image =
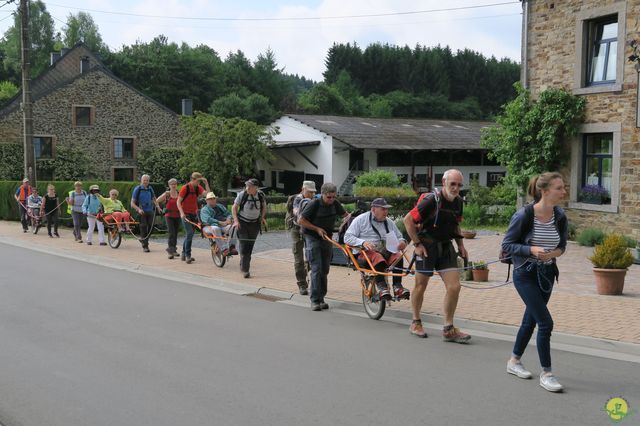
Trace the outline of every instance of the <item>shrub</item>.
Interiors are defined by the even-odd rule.
[[[495,224],[509,224],[512,217],[515,213],[517,209],[515,205],[509,205],[507,206],[502,207],[504,208],[499,209],[497,214]]]
[[[479,260],[481,261],[476,261],[471,263],[471,266],[473,270],[486,270],[488,269],[488,265],[486,261],[485,261]]]
[[[479,184],[478,180],[472,180],[469,186],[469,190],[465,198],[466,201],[471,204],[472,203],[477,204],[481,206],[486,206],[495,204],[491,197],[491,188],[486,187]]]
[[[638,241],[631,237],[624,235],[626,236],[623,236],[624,239],[627,247],[630,248],[636,248],[638,243]]]
[[[479,204],[475,203],[469,203],[464,207],[463,212],[463,221],[462,223],[465,228],[475,229],[479,225],[484,214],[484,210]]]
[[[383,170],[378,169],[370,172],[365,173],[361,175],[356,178],[356,182],[357,186],[362,187],[388,187],[393,188],[400,187],[401,183],[398,177],[395,173],[389,171]]]
[[[572,241],[575,241],[577,234],[577,227],[575,224],[571,223],[569,223],[568,226],[568,239]]]
[[[592,256],[589,259],[596,268],[611,269],[627,269],[633,262],[633,257],[631,254],[624,237],[618,234],[611,234],[605,238],[601,245],[597,245]]]
[[[354,187],[354,195],[358,197],[383,197],[387,198],[400,197],[411,197],[416,195],[414,191],[408,186],[396,187],[363,186],[360,186],[360,184],[356,184]],[[386,200],[390,202],[392,200]]]
[[[602,244],[602,243],[606,236],[605,232],[599,229],[593,228],[586,228],[578,235],[576,240],[579,245],[592,247],[598,244]]]

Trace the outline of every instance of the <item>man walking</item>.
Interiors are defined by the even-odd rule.
[[[22,185],[17,188],[14,197],[19,205],[20,220],[23,228],[23,232],[26,233],[28,232],[29,219],[27,211],[27,200],[30,195],[32,195],[32,189],[28,178],[23,178]]]
[[[292,250],[294,257],[294,269],[298,287],[301,295],[308,295],[307,282],[307,268],[304,257],[304,241],[298,221],[300,214],[304,209],[307,203],[316,196],[316,186],[314,181],[304,181],[300,193],[290,196],[287,202],[287,216],[285,222],[289,230],[292,241]]]
[[[331,238],[337,217],[346,217],[347,213],[341,203],[336,200],[337,188],[333,183],[324,183],[321,188],[321,197],[310,201],[299,218],[299,224],[303,228],[307,257],[311,270],[311,309],[316,312],[329,307],[324,299],[327,292],[327,276],[329,272],[332,253],[332,244],[323,237]]]
[[[448,342],[467,343],[471,336],[462,332],[452,324],[461,287],[457,265],[457,255],[452,243],[453,238],[462,257],[467,257],[467,252],[463,244],[459,224],[462,220],[463,202],[459,195],[463,185],[463,176],[459,170],[451,169],[445,172],[442,180],[443,188],[427,195],[405,216],[404,221],[407,232],[414,244],[416,263],[415,288],[411,295],[411,299],[413,319],[410,329],[411,334],[424,338],[428,337],[421,323],[421,309],[425,290],[431,276],[437,269],[445,285],[443,340]],[[421,224],[421,231],[417,232],[417,224]]]
[[[234,202],[232,209],[232,213],[237,234],[239,240],[240,264],[241,272],[245,278],[250,278],[250,265],[252,253],[256,239],[260,231],[261,224],[266,224],[266,197],[258,188],[259,183],[257,179],[253,178],[245,181],[245,189],[238,194]]]
[[[150,176],[146,174],[141,176],[140,185],[136,186],[133,191],[130,205],[139,215],[141,239],[140,241],[144,252],[149,252],[149,238],[153,225],[155,215],[153,211],[158,208],[154,191],[150,184]]]
[[[183,242],[183,247],[181,255],[181,260],[189,264],[196,260],[191,255],[192,240],[194,233],[194,225],[188,222],[197,223],[198,199],[205,191],[200,185],[200,181],[204,183],[207,192],[210,192],[208,181],[199,172],[193,172],[191,176],[191,181],[183,186],[180,190],[178,195],[177,204],[185,231],[185,236]]]

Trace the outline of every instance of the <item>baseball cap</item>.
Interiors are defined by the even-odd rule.
[[[393,206],[389,204],[388,204],[386,200],[383,198],[377,198],[372,201],[371,206],[372,207],[390,208]]]
[[[259,181],[255,178],[250,178],[252,179],[248,179],[245,183],[245,185],[248,185],[259,186]]]
[[[29,178],[26,178],[26,177],[21,181],[24,183],[29,182]]]

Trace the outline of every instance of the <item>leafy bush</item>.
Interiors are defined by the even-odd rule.
[[[362,187],[388,187],[393,188],[400,187],[401,183],[398,177],[394,172],[383,170],[378,169],[370,172],[365,173],[361,175],[356,178],[356,182],[357,186]]]
[[[5,180],[20,180],[23,176],[23,149],[22,145],[16,144],[8,144],[0,143],[0,179]]]
[[[569,223],[568,226],[568,239],[572,241],[575,241],[577,234],[577,227],[575,224],[571,223]]]
[[[494,224],[509,224],[510,221],[512,217],[515,213],[517,209],[515,205],[508,205],[503,208],[499,209],[497,215],[496,214],[496,219]]]
[[[624,235],[626,236],[623,236],[624,239],[627,247],[632,248],[636,248],[638,243],[638,241],[631,237]]]
[[[633,257],[628,248],[624,236],[617,234],[611,234],[605,238],[601,245],[597,245],[592,256],[589,259],[596,268],[611,269],[627,269],[633,262]]]
[[[594,245],[601,244],[606,237],[606,233],[600,229],[592,228],[586,228],[578,235],[576,240],[579,245],[593,247]]]
[[[475,229],[481,222],[482,218],[484,215],[484,210],[479,204],[475,203],[470,203],[464,206],[463,213],[464,218],[462,223],[465,228]]]
[[[362,186],[357,183],[354,187],[354,195],[358,197],[383,197],[387,198],[400,197],[410,197],[415,196],[415,193],[409,186],[395,187]],[[392,200],[386,200],[390,202]]]

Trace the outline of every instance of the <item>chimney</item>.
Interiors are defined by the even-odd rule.
[[[181,108],[183,117],[184,116],[192,116],[193,114],[192,99],[183,99],[182,98],[181,103],[182,108]]]
[[[89,69],[89,65],[90,65],[89,61],[89,57],[85,56],[80,58],[80,73],[82,74],[86,73]]]
[[[52,65],[58,61],[61,57],[61,53],[59,52],[51,52],[50,55],[50,65]]]

